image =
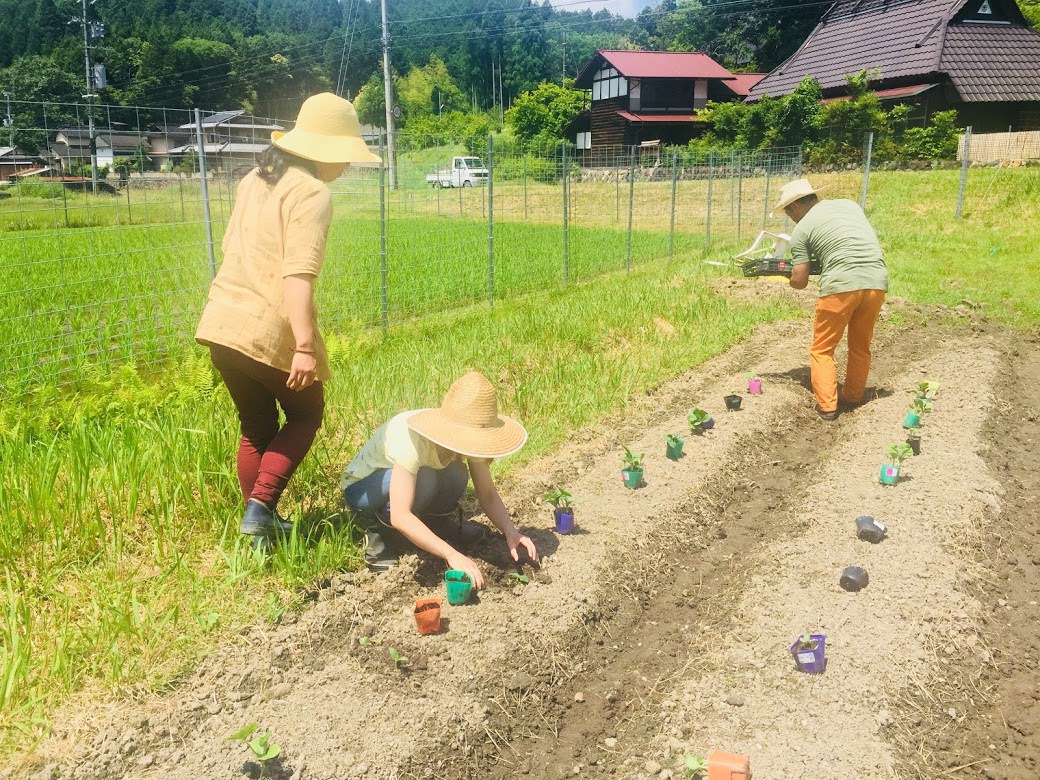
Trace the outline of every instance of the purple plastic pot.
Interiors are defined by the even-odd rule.
[[[711,430],[715,425],[715,421],[713,417],[709,417],[705,422],[701,423],[700,428],[704,431]]]
[[[568,534],[572,532],[574,528],[574,515],[573,508],[555,508],[553,511],[555,522],[555,529],[557,533],[564,534]]]
[[[791,645],[790,651],[800,671],[810,674],[822,674],[826,668],[825,649],[826,642],[824,634],[811,634],[809,638],[817,643],[815,649],[809,650],[799,650],[800,638]]]

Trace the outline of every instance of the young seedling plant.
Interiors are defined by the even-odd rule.
[[[677,434],[673,433],[668,433],[664,437],[668,446],[671,447],[676,447],[684,443],[685,439]]]
[[[709,420],[710,416],[704,409],[696,408],[688,413],[688,423],[693,434],[698,435],[704,433],[703,425]]]
[[[801,636],[797,646],[797,650],[802,651],[811,651],[816,649],[818,642],[811,638],[810,632],[806,631]]]
[[[916,390],[916,398],[929,401],[934,400],[939,390],[939,383],[930,380],[926,380],[918,383]]]
[[[915,413],[919,415],[932,411],[933,406],[930,400],[920,397],[916,397],[911,404],[911,410]]]
[[[524,574],[516,572],[509,572],[507,576],[511,584],[515,585],[522,584],[527,585],[530,581],[530,577]]]
[[[258,729],[258,725],[255,721],[244,726],[232,736],[227,737],[225,741],[240,741],[246,743],[261,765],[261,775],[263,775],[267,762],[277,757],[280,753],[280,746],[271,741],[270,732],[261,732],[255,738],[250,739]]]
[[[900,468],[902,462],[913,454],[911,447],[903,442],[898,443],[893,443],[888,446],[887,453],[890,464],[897,469]]]
[[[403,655],[393,647],[389,647],[388,649],[390,657],[392,660],[396,669],[400,670],[401,667],[409,665],[410,661],[408,657]]]
[[[708,769],[707,761],[703,756],[687,754],[684,759],[685,776],[686,780],[701,780]]]
[[[543,497],[544,502],[549,503],[556,509],[569,510],[573,507],[574,499],[572,495],[567,489],[561,488],[557,488],[545,493]]]
[[[622,456],[623,470],[629,472],[639,472],[643,470],[642,463],[644,458],[644,454],[632,452],[627,446],[624,449],[624,455]]]

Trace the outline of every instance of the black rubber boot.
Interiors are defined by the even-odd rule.
[[[398,532],[391,527],[388,521],[384,521],[375,513],[366,512],[357,515],[358,521],[365,532],[365,558],[366,564],[371,571],[378,573],[384,572],[396,566],[398,562],[399,555],[397,542]]]
[[[464,553],[474,548],[487,537],[487,529],[483,525],[470,521],[463,520],[461,506],[457,506],[444,513],[424,512],[420,518],[436,535]]]

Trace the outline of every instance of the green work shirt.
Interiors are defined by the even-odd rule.
[[[796,266],[817,259],[821,263],[820,297],[859,290],[872,289],[888,291],[888,275],[877,236],[859,205],[848,199],[829,199],[820,201],[810,209],[793,230],[790,243],[793,262]]]

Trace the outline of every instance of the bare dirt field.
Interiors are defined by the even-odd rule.
[[[252,720],[270,732],[283,751],[264,771],[281,778],[682,778],[683,756],[721,749],[749,755],[755,778],[1035,778],[1040,776],[1040,520],[1036,458],[1040,404],[1040,338],[1009,333],[969,313],[912,308],[893,301],[887,314],[900,313],[877,333],[868,403],[827,424],[813,414],[807,367],[808,320],[766,327],[742,345],[630,404],[621,416],[577,435],[564,449],[513,474],[506,497],[514,516],[534,537],[543,561],[522,568],[531,582],[517,584],[498,537],[479,550],[489,585],[470,604],[444,607],[445,627],[438,636],[418,636],[411,613],[416,597],[443,596],[442,566],[414,557],[389,575],[343,574],[321,584],[303,613],[285,615],[277,626],[258,626],[202,662],[195,673],[167,694],[90,707],[77,700],[59,719],[54,735],[8,777],[230,778],[261,775],[244,746],[224,739]],[[905,437],[900,424],[916,384],[926,378],[942,383],[934,410],[925,416],[921,454],[908,460],[895,488],[877,484],[886,446]],[[806,629],[827,635],[827,670],[822,676],[799,673],[787,648]],[[540,494],[558,483],[576,495],[578,533],[557,536]],[[682,460],[666,460],[663,434],[688,431],[685,415],[695,405],[711,411],[718,424],[703,436],[688,436]],[[627,491],[619,474],[621,445],[646,453],[645,486]],[[745,384],[745,371],[763,377],[765,391],[726,413],[721,396]],[[854,520],[870,514],[888,525],[887,539],[875,545],[856,539]],[[870,585],[856,594],[839,588],[841,571],[852,564],[868,570]],[[392,646],[410,661],[397,669],[388,652]],[[746,294],[744,282],[732,282],[731,295]]]

